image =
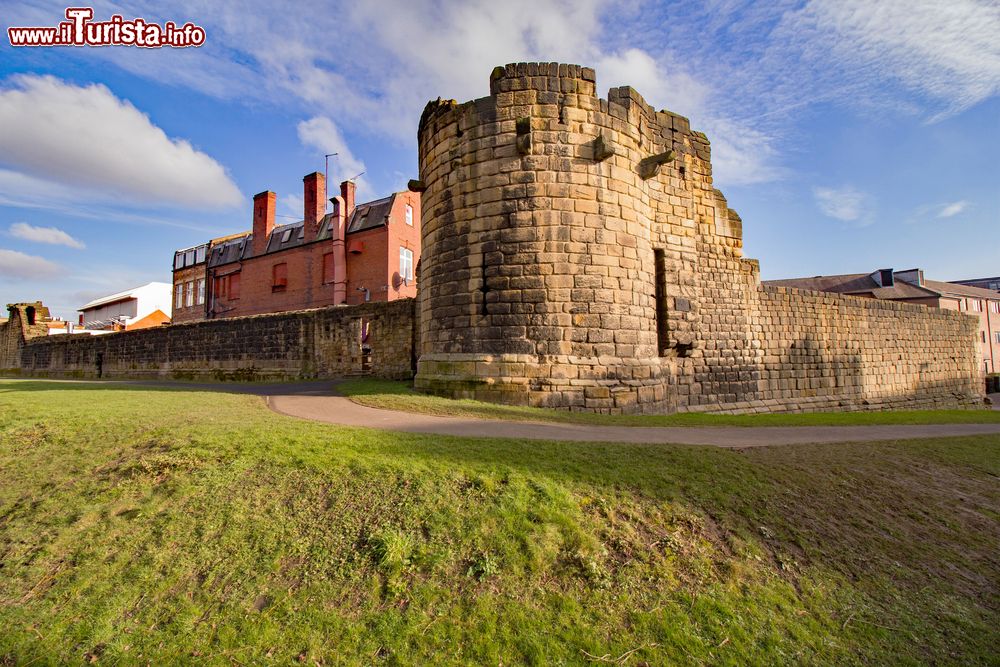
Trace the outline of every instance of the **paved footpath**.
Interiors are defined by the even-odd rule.
[[[109,384],[124,384],[167,388],[256,394],[262,396],[271,410],[284,415],[344,426],[375,428],[400,432],[468,437],[489,437],[536,440],[583,441],[708,445],[733,448],[813,443],[831,443],[1000,434],[1000,423],[986,424],[896,425],[777,427],[661,427],[605,426],[512,421],[428,415],[364,407],[336,394],[333,381],[276,384],[201,384],[170,382],[108,382]],[[1000,394],[992,394],[994,409],[1000,409]]]

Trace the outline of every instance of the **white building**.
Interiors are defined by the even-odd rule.
[[[93,300],[80,308],[80,324],[92,331],[112,331],[144,328],[169,323],[171,319],[172,296],[170,283],[152,282],[145,285]]]

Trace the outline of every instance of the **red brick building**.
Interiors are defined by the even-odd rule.
[[[358,304],[367,301],[386,301],[416,296],[415,270],[420,254],[420,194],[415,192],[398,192],[379,200],[355,205],[355,183],[343,181],[339,195],[332,198],[333,212],[326,213],[325,177],[317,172],[304,177],[304,217],[299,223],[275,225],[276,194],[264,191],[254,197],[253,230],[210,241],[203,255],[195,248],[177,252],[174,264],[174,295],[185,304],[178,309],[175,304],[175,322],[287,311],[342,304]],[[197,274],[204,275],[205,294],[203,303],[199,303],[197,286],[200,280]],[[195,298],[188,303],[186,285],[193,281]],[[193,263],[177,260],[180,254],[192,257]]]

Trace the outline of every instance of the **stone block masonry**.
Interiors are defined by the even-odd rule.
[[[761,287],[758,262],[742,257],[743,221],[712,183],[709,140],[678,115],[653,109],[631,87],[614,88],[604,100],[596,96],[593,69],[557,63],[519,63],[493,69],[489,96],[462,104],[439,100],[428,104],[420,120],[418,137],[423,216],[419,306],[420,342],[416,388],[449,396],[608,413],[698,410],[731,412],[977,405],[982,398],[971,318],[962,314],[847,297]]]
[[[137,378],[218,381],[292,380],[366,374],[393,379],[412,378],[414,363],[414,300],[405,300],[217,320],[94,336],[72,335],[25,337],[20,334],[23,309],[12,308],[10,322],[0,326],[0,350],[3,371],[31,377],[96,378]]]

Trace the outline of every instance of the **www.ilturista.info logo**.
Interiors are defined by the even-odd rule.
[[[10,43],[14,47],[67,46],[136,46],[146,48],[172,47],[177,48],[201,46],[205,42],[206,32],[204,28],[188,22],[179,27],[171,20],[162,25],[147,22],[141,18],[126,20],[120,15],[114,15],[107,21],[92,22],[94,13],[91,7],[72,7],[65,10],[66,20],[53,27],[9,27],[7,31]]]

